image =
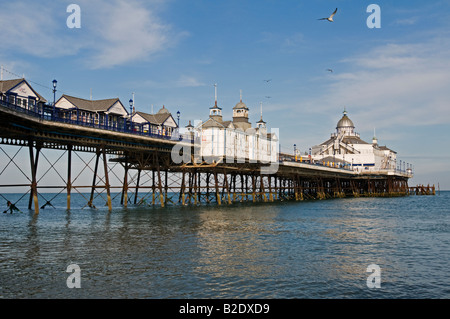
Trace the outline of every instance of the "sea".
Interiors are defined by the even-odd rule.
[[[0,297],[4,299],[240,299],[444,299],[450,298],[450,191],[439,191],[434,196],[370,197],[264,203],[242,203],[215,205],[151,207],[147,205],[122,207],[115,202],[111,212],[101,204],[94,208],[85,207],[86,199],[82,194],[72,194],[72,209],[67,211],[65,194],[58,195],[37,215],[27,209],[27,205],[18,206],[19,211],[1,213],[7,209],[5,198],[14,202],[23,194],[4,194],[0,202]],[[47,199],[55,194],[46,194]]]

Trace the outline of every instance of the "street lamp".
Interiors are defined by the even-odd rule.
[[[132,132],[133,130],[132,120],[133,110],[133,106],[134,102],[133,99],[131,99],[129,100],[130,112],[129,118],[130,122],[130,128]],[[124,123],[126,123],[126,120],[124,120]]]
[[[294,144],[294,160],[296,161],[297,160],[296,155],[296,144]]]
[[[55,111],[56,97],[56,92],[57,80],[55,79],[52,81],[53,85],[53,92],[54,96],[53,111],[53,116],[55,115]]]
[[[130,116],[131,116],[133,112],[132,107],[133,109],[133,100],[131,99],[129,100],[130,110]]]
[[[177,115],[178,125],[179,128],[180,113],[181,115],[180,111],[177,111]]]

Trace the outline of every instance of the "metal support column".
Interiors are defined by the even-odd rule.
[[[104,147],[103,150],[103,161],[105,177],[105,186],[107,194],[107,202],[108,210],[111,211],[112,211],[112,206],[111,197],[109,180],[108,171],[107,160],[106,155],[106,151]]]

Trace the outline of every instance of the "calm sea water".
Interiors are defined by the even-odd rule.
[[[284,298],[450,298],[450,276],[448,270],[450,259],[450,191],[434,196],[412,196],[400,198],[352,198],[320,201],[288,202],[248,205],[186,207],[114,209],[110,214],[105,208],[65,210],[65,196],[52,201],[56,207],[43,209],[38,216],[22,208],[23,213],[0,214],[0,297],[7,298]],[[69,264],[77,264],[81,270],[81,289],[68,289],[66,282],[69,275],[66,271]],[[377,264],[381,270],[381,288],[368,288],[367,279],[370,273],[365,271],[370,264]],[[83,206],[86,200],[72,196],[72,206]],[[0,211],[7,209],[1,200]]]

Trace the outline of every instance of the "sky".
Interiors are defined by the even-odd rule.
[[[208,119],[210,107],[214,104],[214,84],[217,83],[218,103],[223,110],[224,119],[231,119],[233,106],[239,102],[241,89],[244,101],[250,109],[250,120],[254,125],[260,118],[260,102],[269,128],[278,128],[283,152],[293,152],[294,143],[302,153],[330,138],[345,108],[363,140],[370,142],[375,132],[379,143],[396,151],[398,160],[413,164],[415,176],[408,184],[434,184],[450,191],[450,68],[450,1],[318,0],[314,1],[290,0],[136,0],[4,1],[0,3],[0,23],[3,47],[0,51],[0,62],[5,69],[4,79],[25,77],[40,94],[52,101],[51,81],[58,80],[56,99],[63,93],[83,98],[103,99],[119,97],[126,107],[134,92],[136,110],[146,112],[158,111],[163,105],[173,113],[181,112],[180,125],[185,127],[191,121]],[[70,28],[67,20],[74,22],[69,4],[76,4],[80,9],[80,28]],[[367,10],[372,3],[379,6],[379,20],[372,20],[374,11]],[[327,17],[338,7],[334,22],[318,19]],[[370,28],[367,20],[380,22],[379,28]]]

